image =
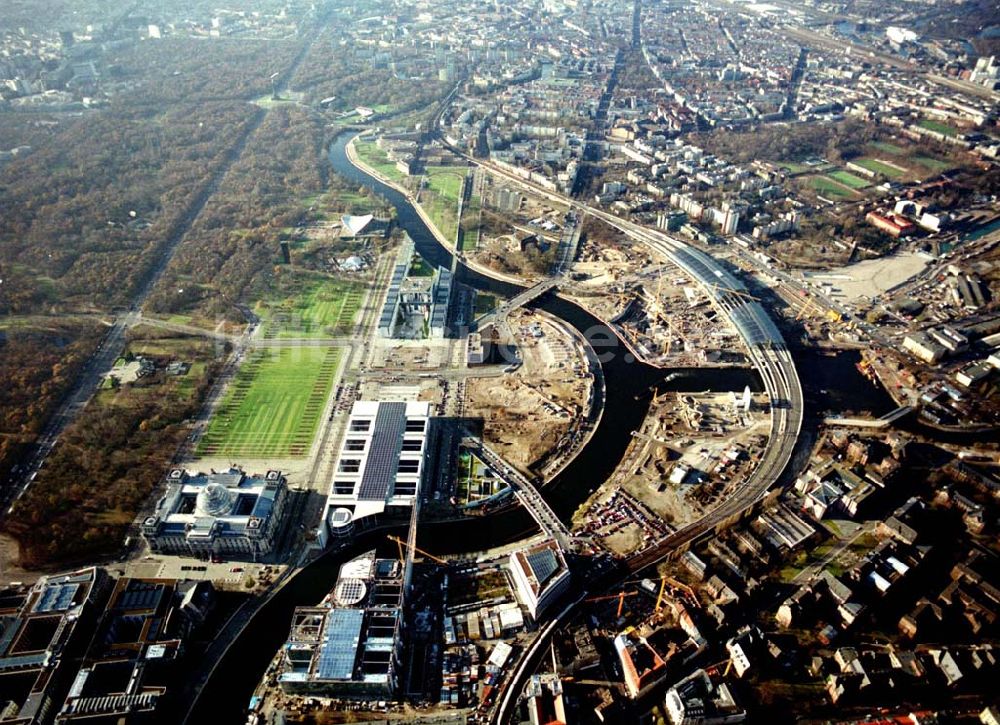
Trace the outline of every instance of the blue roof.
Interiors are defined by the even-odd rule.
[[[316,671],[316,677],[320,679],[348,680],[353,676],[357,650],[360,642],[364,614],[364,610],[336,608],[329,611],[326,620],[323,642]]]
[[[370,501],[385,500],[393,487],[398,470],[399,460],[406,420],[406,404],[402,402],[381,402],[379,406],[374,423],[370,449],[358,488],[358,499]]]
[[[540,589],[547,582],[549,578],[559,570],[560,566],[554,551],[552,549],[546,548],[526,555],[526,562],[534,575]]]
[[[59,584],[46,586],[43,590],[33,609],[36,612],[42,612],[65,611],[72,605],[74,597],[79,588],[79,583],[71,583],[67,584]]]

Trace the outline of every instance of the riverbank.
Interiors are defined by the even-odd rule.
[[[418,202],[415,196],[407,189],[362,161],[358,155],[354,146],[355,141],[363,134],[357,134],[348,141],[345,147],[345,152],[350,163],[363,173],[373,177],[383,184],[392,188],[404,196],[439,243],[453,255],[457,254],[454,242],[449,241]]]

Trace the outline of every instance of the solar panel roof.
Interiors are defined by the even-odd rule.
[[[553,574],[557,572],[559,568],[559,563],[554,552],[547,548],[527,555],[526,561],[541,588]]]
[[[379,406],[374,423],[371,445],[358,490],[358,500],[385,500],[396,478],[406,418],[406,404],[402,402],[383,402]]]
[[[364,614],[363,610],[355,609],[331,609],[327,616],[323,643],[316,669],[316,676],[321,679],[336,679],[345,680],[352,679],[357,650],[360,640]]]
[[[69,608],[79,587],[78,583],[67,584],[51,585],[45,588],[41,594],[34,607],[34,612],[41,612],[62,611]]]
[[[117,605],[120,610],[147,610],[156,609],[165,593],[165,587],[161,584],[155,584],[133,581],[121,595]]]

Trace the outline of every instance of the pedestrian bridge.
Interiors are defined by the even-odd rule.
[[[878,418],[869,418],[853,417],[849,418],[839,417],[830,417],[824,418],[824,424],[832,426],[847,427],[855,427],[877,429],[889,427],[891,424],[909,414],[914,410],[912,406],[905,405],[899,407],[888,413]]]

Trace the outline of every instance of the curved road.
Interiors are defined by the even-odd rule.
[[[619,218],[602,210],[535,185],[510,172],[462,154],[468,161],[532,192],[600,219],[636,241],[669,258],[700,284],[716,309],[730,321],[740,334],[749,355],[760,374],[771,403],[771,425],[767,446],[753,472],[726,501],[699,520],[679,530],[654,547],[628,559],[622,579],[664,559],[717,528],[725,526],[756,506],[787,468],[800,434],[803,420],[803,393],[795,365],[782,337],[758,302],[748,300],[744,287],[713,258],[666,234]],[[536,656],[558,624],[568,619],[585,597],[581,596],[565,608],[542,631],[503,688],[499,708],[492,713],[491,722],[501,723],[509,721],[523,683]]]

